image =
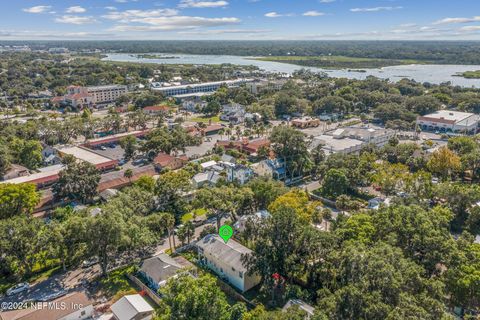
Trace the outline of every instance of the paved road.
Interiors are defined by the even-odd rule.
[[[45,296],[63,289],[66,290],[72,290],[82,286],[82,282],[86,281],[90,281],[97,277],[101,274],[100,266],[98,264],[88,268],[83,268],[79,267],[68,271],[57,274],[43,281],[37,283],[31,284],[31,288],[27,291],[8,297],[4,296],[0,298],[0,304],[3,302],[20,302],[30,300],[37,300]],[[160,244],[153,251],[153,256],[164,252],[171,247],[169,247],[169,243],[167,237],[160,242]],[[216,226],[216,223],[207,223],[207,224],[197,227],[194,234],[194,239],[197,239],[202,231],[208,226]],[[178,248],[181,244],[180,240],[175,235],[175,243]],[[123,258],[121,259],[131,261],[131,259]]]

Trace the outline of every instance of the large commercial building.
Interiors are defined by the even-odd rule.
[[[440,110],[430,114],[417,117],[417,124],[420,129],[424,131],[438,131],[442,133],[462,133],[473,134],[477,132],[479,128],[480,116],[472,113],[444,110]]]
[[[94,103],[101,104],[115,102],[119,97],[128,93],[128,87],[124,85],[108,85],[104,86],[97,86],[87,87],[87,91],[93,98]]]
[[[346,128],[343,128],[328,132],[319,136],[314,137],[311,147],[311,149],[318,147],[320,145],[326,154],[340,153],[345,154],[357,153],[361,151],[362,148],[370,144],[377,147],[381,147],[388,143],[389,140],[395,136],[395,132],[393,130],[356,127],[350,127]]]
[[[114,102],[121,96],[127,94],[128,90],[127,86],[121,85],[109,85],[107,86],[95,86],[91,87],[73,86],[69,86],[67,89],[67,95],[63,96],[55,97],[52,99],[52,103],[57,104],[69,105],[75,108],[88,107],[97,104],[102,104]]]
[[[247,84],[247,89],[249,89],[252,94],[257,94],[268,91],[277,91],[281,90],[284,85],[285,85],[287,81],[286,79],[273,80],[261,79],[263,80],[258,80]]]
[[[87,162],[95,166],[98,170],[103,171],[111,170],[118,166],[118,161],[106,157],[85,148],[81,147],[73,146],[75,147],[69,147],[58,149],[58,152],[60,156],[70,155],[74,157],[79,160]]]
[[[250,79],[238,79],[236,80],[230,80],[214,82],[209,82],[205,83],[184,85],[165,87],[156,88],[152,88],[153,91],[160,92],[166,97],[175,96],[183,96],[191,94],[202,93],[213,92],[217,91],[220,87],[225,86],[230,88],[239,86],[246,83],[254,81]]]

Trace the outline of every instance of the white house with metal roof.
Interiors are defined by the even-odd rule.
[[[247,267],[243,266],[242,257],[245,255],[252,254],[252,251],[239,243],[231,239],[226,243],[217,234],[210,234],[197,242],[198,253],[200,262],[217,274],[224,280],[242,292],[247,291],[260,283],[261,277],[255,274],[249,275]]]

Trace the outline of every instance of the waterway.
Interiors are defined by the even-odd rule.
[[[201,55],[179,54],[153,54],[161,58],[143,58],[136,54],[113,53],[108,55],[103,60],[107,61],[149,63],[164,64],[182,64],[205,65],[233,64],[236,65],[252,65],[268,72],[275,72],[291,74],[295,71],[303,68],[316,72],[325,72],[331,77],[355,79],[362,80],[369,76],[373,76],[392,81],[398,81],[404,78],[412,79],[419,82],[427,82],[435,84],[450,82],[454,85],[465,87],[473,87],[480,88],[480,79],[468,79],[454,75],[468,71],[480,70],[480,65],[410,65],[392,66],[380,68],[362,69],[366,72],[351,71],[344,69],[336,70],[332,70],[313,67],[306,67],[285,63],[255,60],[250,57],[223,55]]]

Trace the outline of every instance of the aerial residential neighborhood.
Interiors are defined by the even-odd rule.
[[[134,0],[76,1],[41,0],[0,3],[0,291],[0,320],[414,320],[480,320],[480,53],[479,4],[466,0],[448,4],[436,1],[380,0],[265,1]]]

